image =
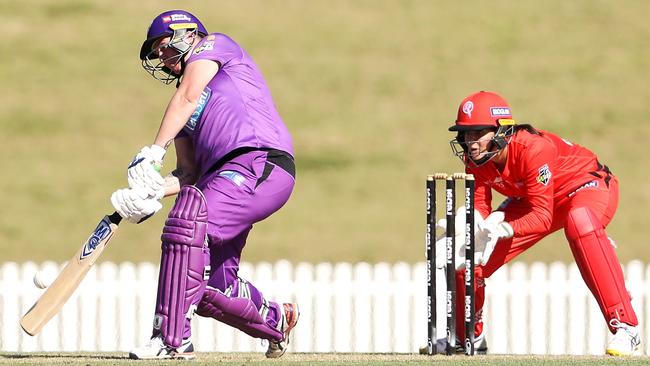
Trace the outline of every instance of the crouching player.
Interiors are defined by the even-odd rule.
[[[640,343],[637,318],[624,283],[624,276],[612,243],[605,230],[617,210],[619,189],[617,179],[606,165],[599,162],[595,154],[583,147],[565,140],[554,134],[536,129],[526,124],[516,124],[506,101],[497,94],[483,91],[468,96],[461,102],[455,123],[449,130],[457,132],[457,137],[451,141],[452,150],[465,164],[467,173],[474,174],[476,180],[475,207],[486,220],[475,234],[479,264],[476,268],[476,306],[478,317],[475,329],[475,339],[483,339],[483,323],[480,316],[485,296],[484,278],[490,277],[496,270],[551,233],[563,229],[576,263],[587,286],[595,298],[610,330],[615,335],[605,350],[609,355],[631,355],[639,349]],[[457,272],[458,314],[462,314],[464,291],[464,269]],[[495,212],[491,212],[492,189],[508,198]],[[464,332],[463,317],[457,317],[456,329],[460,340]]]
[[[167,84],[176,82],[177,89],[168,104],[153,145],[142,148],[128,168],[129,188],[116,191],[111,198],[114,207],[129,222],[139,223],[162,208],[160,201],[163,196],[179,194],[163,228],[160,270],[152,337],[146,345],[131,352],[130,357],[136,359],[171,358],[194,358],[190,322],[193,313],[221,321],[252,336],[268,340],[267,358],[282,357],[289,341],[289,335],[299,318],[298,305],[291,303],[279,304],[265,298],[254,285],[238,276],[241,253],[253,224],[270,216],[287,202],[294,188],[295,170],[291,137],[276,109],[266,84],[258,68],[246,51],[225,34],[208,33],[196,16],[181,10],[171,10],[154,17],[140,52],[143,66],[153,77]],[[166,150],[172,141],[175,145],[177,169],[164,179],[159,173]]]

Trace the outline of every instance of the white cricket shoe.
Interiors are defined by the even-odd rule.
[[[300,314],[298,305],[294,303],[283,303],[283,313],[280,321],[278,325],[278,330],[284,334],[284,339],[278,342],[269,341],[269,345],[265,354],[267,358],[279,358],[285,353],[289,342],[289,337],[291,330],[296,326]]]
[[[474,350],[475,354],[482,355],[487,355],[488,349],[487,340],[485,336],[485,332],[484,331],[476,337],[475,335],[474,344]],[[460,354],[464,354],[466,351],[462,340],[456,339],[456,346],[455,353]]]
[[[615,328],[616,332],[606,349],[606,354],[614,356],[628,356],[632,355],[639,350],[641,342],[638,330],[636,327],[621,322],[617,319],[612,319],[610,322],[611,327]]]
[[[132,350],[129,354],[129,359],[194,359],[195,356],[192,342],[188,339],[184,340],[179,348],[172,348],[164,344],[162,336],[158,335],[159,336],[152,337],[146,345]]]

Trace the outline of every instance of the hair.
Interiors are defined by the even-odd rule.
[[[525,130],[531,134],[539,135],[543,135],[543,133],[539,130],[535,128],[530,124],[526,123],[527,124],[518,124],[514,126],[514,131],[515,133],[521,130]]]

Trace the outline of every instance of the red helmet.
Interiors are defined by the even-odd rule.
[[[450,127],[448,131],[459,131],[480,130],[488,128],[496,128],[500,127],[499,120],[505,119],[512,120],[511,110],[507,102],[502,97],[495,93],[483,91],[472,94],[465,98],[460,104],[455,125]]]

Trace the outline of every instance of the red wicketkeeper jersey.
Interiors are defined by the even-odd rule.
[[[509,222],[517,236],[543,232],[547,231],[551,224],[556,204],[581,185],[594,179],[590,173],[599,169],[596,155],[584,147],[567,141],[552,133],[540,131],[540,135],[532,134],[525,130],[519,130],[510,138],[507,149],[507,160],[503,173],[499,172],[492,161],[478,167],[468,167],[466,171],[476,176],[475,207],[485,218],[491,211],[492,189],[507,197],[523,200],[530,205],[531,211]]]

